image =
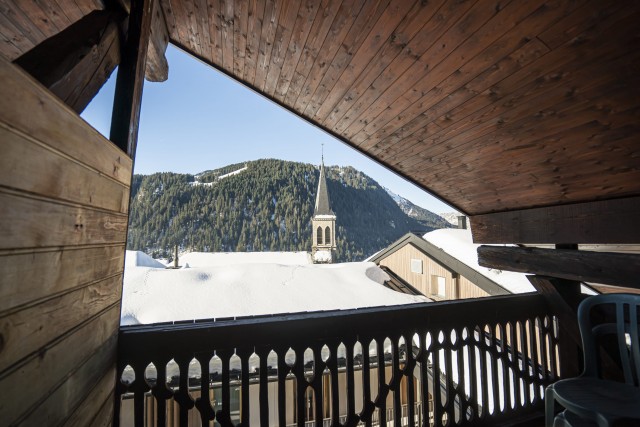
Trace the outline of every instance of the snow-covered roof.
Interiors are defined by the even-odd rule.
[[[198,252],[192,252],[183,254],[179,256],[179,264],[183,266],[187,264],[191,267],[198,267],[219,266],[245,264],[258,264],[271,263],[287,265],[304,265],[313,263],[310,258],[308,252],[301,251],[299,252],[216,252],[212,253]]]
[[[198,254],[194,253],[181,256],[181,263],[185,262],[195,268],[171,269],[130,265],[125,269],[121,321],[122,325],[135,324],[145,324],[171,321],[246,316],[297,312],[347,309],[405,304],[430,301],[425,297],[403,294],[387,288],[382,284],[389,277],[373,263],[362,262],[322,265],[308,264],[307,257],[302,264],[275,262],[219,263],[218,254]],[[207,258],[214,261],[206,267],[201,261]],[[127,257],[137,257],[135,253],[128,252]],[[252,256],[259,258],[262,253],[256,253]]]
[[[438,229],[422,235],[423,239],[446,252],[466,265],[504,288],[511,293],[518,293],[531,292],[535,291],[525,274],[487,268],[479,265],[478,260],[477,249],[480,245],[473,243],[472,237],[470,229]]]

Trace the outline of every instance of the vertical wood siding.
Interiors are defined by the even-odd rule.
[[[0,64],[1,95],[0,100],[0,139],[2,146],[0,161],[0,389],[11,390],[0,402],[0,419],[4,425],[85,425],[108,424],[113,413],[113,392],[115,377],[116,340],[119,322],[129,191],[132,163],[130,159],[55,97],[17,67],[1,59]]]
[[[447,269],[426,255],[410,243],[395,251],[385,258],[380,260],[380,264],[389,268],[400,277],[428,297],[436,299],[443,299],[433,294],[431,287],[432,280],[432,276],[439,276],[445,278],[446,288],[446,300],[452,299],[473,298],[487,296],[488,294],[463,276],[459,275],[455,279],[453,272]],[[423,273],[415,273],[411,271],[411,259],[422,260],[423,266]]]

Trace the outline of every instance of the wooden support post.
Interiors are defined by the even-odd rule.
[[[529,280],[537,291],[544,296],[548,303],[552,312],[557,316],[559,323],[560,363],[561,376],[566,378],[575,376],[579,374],[580,356],[579,349],[582,344],[580,333],[577,321],[577,314],[576,310],[578,302],[575,298],[576,292],[575,282],[569,281],[562,279],[540,276],[529,276]],[[578,295],[580,290],[578,283],[577,291]]]
[[[101,10],[92,12],[59,33],[44,41],[14,61],[78,113],[82,112],[106,81],[120,61],[120,44],[118,27],[124,18],[122,13]]]
[[[110,136],[111,141],[133,158],[135,157],[138,134],[140,111],[146,63],[147,49],[149,43],[151,22],[154,0],[132,0],[128,28],[127,40],[122,49],[122,58],[117,77]]]

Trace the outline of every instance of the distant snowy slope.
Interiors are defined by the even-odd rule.
[[[406,214],[410,217],[413,218],[429,229],[448,228],[450,225],[447,220],[428,210],[416,205],[407,199],[397,194],[385,187],[383,188],[391,197],[401,209]]]
[[[125,270],[121,324],[145,324],[170,321],[328,310],[394,305],[429,301],[426,297],[406,295],[389,289],[381,284],[389,277],[373,263],[358,262],[328,265],[287,265],[272,263],[253,263],[177,269],[177,270],[133,266]]]
[[[452,212],[440,213],[439,216],[443,218],[448,222],[453,225],[456,226],[458,225],[458,216],[461,216],[462,214],[458,212],[454,211]]]

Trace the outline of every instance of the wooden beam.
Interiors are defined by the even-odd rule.
[[[554,243],[640,243],[640,197],[636,197],[529,209],[470,216],[472,235],[475,243],[527,243],[531,244]]]
[[[640,283],[638,279],[638,271],[640,271],[640,255],[635,254],[583,251],[574,250],[485,246],[478,247],[478,259],[481,266],[490,268],[555,277],[572,280],[598,283],[636,288],[640,289]]]
[[[106,81],[120,61],[118,26],[124,15],[102,10],[92,12],[54,36],[44,41],[14,61],[78,113],[82,112]]]
[[[129,19],[127,40],[122,49],[122,58],[117,77],[110,134],[110,139],[133,159],[136,149],[138,133],[140,111],[148,46],[150,35],[151,19],[155,0],[132,0]]]
[[[153,13],[151,25],[151,32],[149,41],[145,74],[146,80],[152,82],[163,82],[167,80],[169,68],[165,54],[169,40],[169,36],[164,14],[161,7],[156,7]]]

